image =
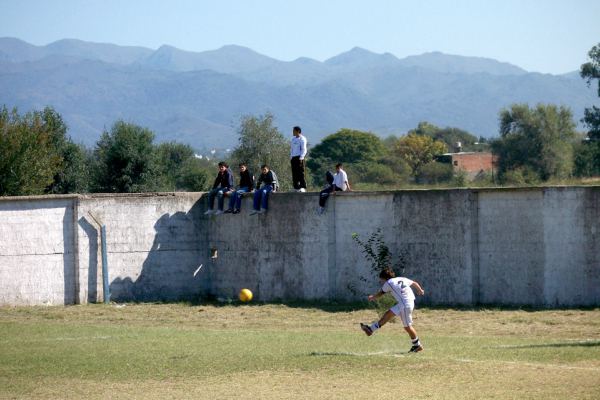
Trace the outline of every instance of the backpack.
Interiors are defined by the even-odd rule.
[[[332,185],[334,180],[334,175],[329,171],[327,171],[326,174],[326,180],[329,185]]]
[[[273,179],[273,184],[272,182],[273,187],[273,191],[277,191],[279,190],[279,186],[278,179],[276,173],[272,170],[269,171],[272,173]]]

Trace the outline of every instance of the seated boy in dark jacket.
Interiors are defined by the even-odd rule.
[[[208,201],[209,203],[209,207],[205,214],[222,214],[223,212],[224,200],[223,196],[232,189],[233,185],[233,175],[227,164],[224,162],[219,162],[218,166],[219,170],[212,189],[209,193]],[[214,207],[214,199],[216,195],[218,198],[218,211],[215,213],[213,209]]]
[[[239,163],[240,176],[240,180],[237,189],[231,192],[231,196],[229,202],[229,206],[225,213],[231,213],[236,214],[240,212],[242,197],[244,193],[251,192],[254,188],[254,178],[248,169],[246,163]]]
[[[269,166],[265,164],[261,168],[261,174],[257,182],[253,202],[253,210],[250,215],[267,212],[268,208],[268,201],[269,193],[278,189],[278,182],[277,177],[274,171],[270,170]]]

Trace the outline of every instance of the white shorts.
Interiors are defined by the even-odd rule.
[[[402,321],[404,327],[408,327],[412,325],[412,312],[414,308],[414,305],[406,307],[402,304],[398,303],[390,309],[395,315],[400,317]]]

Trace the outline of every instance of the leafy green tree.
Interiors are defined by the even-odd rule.
[[[60,114],[48,106],[42,111],[41,116],[50,135],[51,146],[59,155],[61,159],[61,168],[55,175],[53,181],[46,190],[47,193],[60,194],[88,192],[89,187],[89,182],[90,176],[89,167],[91,155],[83,145],[79,145],[74,143],[67,133],[68,128]]]
[[[48,186],[52,184],[55,176],[60,170],[62,165],[62,160],[55,144],[56,138],[60,136],[62,127],[54,126],[47,116],[54,113],[51,109],[47,109],[42,112],[36,111],[27,113],[23,116],[19,115],[16,108],[9,112],[4,105],[0,111],[0,195],[28,195],[43,194]]]
[[[444,142],[448,149],[454,149],[455,145],[460,142],[463,151],[481,151],[486,149],[485,146],[478,145],[480,142],[477,137],[466,131],[456,128],[448,127],[444,128],[440,128],[428,122],[424,121],[419,123],[416,129],[408,131],[408,134],[413,134],[430,137],[436,141]]]
[[[95,190],[100,192],[121,193],[155,191],[164,185],[161,175],[153,142],[154,134],[148,129],[129,123],[118,121],[112,127],[110,132],[104,131],[95,148]]]
[[[600,175],[600,107],[592,106],[584,110],[584,115],[583,122],[589,129],[586,140],[580,143],[575,146],[575,162],[574,175],[582,177],[585,176],[596,176]],[[590,61],[582,65],[580,69],[580,76],[587,81],[588,87],[591,85],[593,80],[598,80],[598,94],[600,97],[600,43],[590,50],[588,54]]]
[[[337,163],[343,163],[348,171],[365,171],[369,169],[374,172],[372,164],[376,162],[388,153],[380,138],[373,133],[347,129],[342,129],[337,132],[324,138],[321,142],[311,150],[309,159],[307,165],[312,171],[314,183],[320,185],[323,183],[326,170],[332,170]],[[354,182],[362,178],[358,176],[350,176],[349,178]],[[375,175],[367,179],[378,179],[373,183],[382,183]],[[387,170],[384,174],[388,174]]]
[[[85,193],[89,191],[90,187],[91,172],[89,166],[93,163],[92,154],[84,145],[74,143],[69,139],[58,149],[62,162],[62,167],[54,177],[52,184],[46,189],[47,193],[59,194],[76,193]]]
[[[576,136],[575,126],[571,112],[568,108],[561,106],[539,104],[533,109],[525,104],[515,104],[509,109],[505,109],[500,112],[500,131],[501,137],[492,144],[495,153],[499,158],[499,172],[501,179],[508,171],[520,169],[527,172],[523,174],[524,179],[535,180],[534,175],[543,180],[547,180],[551,178],[564,178],[572,175],[573,165],[573,141]]]
[[[588,86],[590,86],[593,80],[598,80],[598,87],[597,92],[599,97],[600,95],[600,42],[588,52],[588,56],[591,61],[588,62],[582,65],[580,69],[580,76],[587,81]],[[596,140],[600,140],[600,108],[593,106],[590,108],[586,108],[584,112],[584,118],[583,120],[590,129],[589,134],[590,139]]]
[[[419,173],[422,167],[432,162],[434,162],[435,156],[447,152],[447,148],[444,142],[434,140],[432,137],[411,133],[399,139],[394,149],[393,150],[395,155],[406,162],[411,167],[412,175],[416,177]]]
[[[159,164],[164,184],[163,190],[170,191],[184,190],[185,191],[201,191],[206,190],[207,174],[202,165],[201,160],[197,159],[191,146],[184,144],[173,142],[167,142],[157,145],[156,150]]]
[[[238,145],[233,151],[231,157],[236,163],[243,162],[247,163],[250,171],[257,177],[260,173],[260,166],[267,163],[277,175],[279,180],[280,189],[287,190],[291,188],[290,143],[274,125],[274,118],[272,114],[268,113],[267,114],[256,116],[245,116],[241,118],[239,133]]]

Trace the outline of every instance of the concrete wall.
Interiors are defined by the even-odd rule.
[[[406,263],[403,274],[421,282],[428,292],[420,304],[494,304],[548,306],[600,305],[600,189],[595,187],[556,187],[523,189],[447,190],[422,190],[368,193],[354,192],[331,197],[325,215],[316,215],[317,193],[273,193],[268,214],[248,216],[252,200],[245,197],[241,215],[205,216],[206,200],[201,193],[71,196],[54,196],[0,199],[0,304],[67,304],[103,301],[99,228],[92,215],[106,225],[110,287],[113,301],[149,301],[206,298],[234,298],[241,287],[251,288],[258,300],[357,300],[378,288],[377,279],[351,235],[356,232],[364,241],[379,227],[394,256],[402,255]],[[218,249],[218,258],[210,259],[210,248]]]

